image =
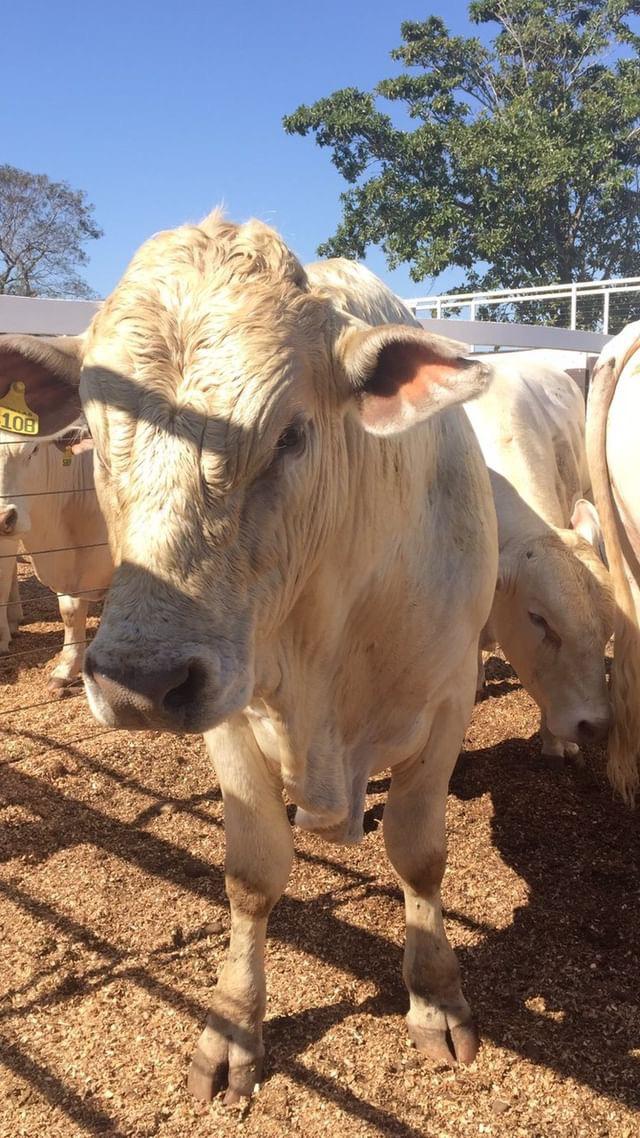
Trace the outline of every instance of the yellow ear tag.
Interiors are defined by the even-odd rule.
[[[33,436],[38,434],[39,428],[39,420],[37,415],[28,408],[25,398],[25,386],[23,382],[17,381],[10,386],[9,390],[0,403],[0,429],[22,435]]]
[[[63,453],[62,462],[62,466],[67,466],[71,465],[72,461],[73,455],[72,447],[69,445],[65,446]]]

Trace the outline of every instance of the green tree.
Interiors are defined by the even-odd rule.
[[[83,247],[86,242],[100,238],[103,232],[95,224],[92,207],[83,191],[75,191],[65,182],[54,182],[44,175],[27,172],[9,165],[0,165],[0,294],[32,296],[89,297],[95,294],[78,274],[77,267],[87,264],[88,257]]]
[[[637,180],[640,154],[640,41],[628,19],[640,12],[640,4],[616,0],[473,0],[468,11],[474,25],[493,25],[493,39],[451,35],[440,17],[401,24],[402,45],[390,54],[404,66],[396,77],[380,81],[372,92],[346,88],[284,117],[287,132],[313,136],[318,144],[332,150],[332,161],[350,186],[341,196],[342,218],[335,234],[320,247],[320,254],[362,257],[370,244],[381,247],[391,268],[408,261],[414,281],[433,276],[454,265],[464,270],[468,288],[481,289],[522,286],[599,277],[637,275],[640,265],[640,187]]]

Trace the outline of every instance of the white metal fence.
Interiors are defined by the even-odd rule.
[[[463,300],[461,293],[457,301],[455,297],[439,297],[408,300],[404,302],[430,330],[465,342],[473,348],[546,349],[598,353],[607,341],[606,333],[574,328],[553,327],[532,323],[517,324],[507,321],[445,319],[444,311],[464,311],[465,306],[477,316],[480,300],[473,309],[468,297]],[[84,331],[99,307],[99,302],[0,296],[0,334],[15,333],[26,333],[34,335],[75,335]]]
[[[467,316],[471,322],[493,311],[509,321],[516,320],[519,314],[525,324],[548,322],[574,330],[581,329],[600,332],[605,336],[620,329],[624,324],[640,316],[640,277],[633,277],[520,288],[446,294],[405,299],[405,303],[419,319]]]

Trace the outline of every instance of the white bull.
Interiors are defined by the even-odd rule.
[[[625,800],[631,804],[636,796],[640,780],[640,406],[640,321],[629,325],[605,346],[597,362],[589,392],[587,418],[587,447],[595,502],[600,520],[616,600],[614,654],[611,688],[613,719],[609,742],[608,768],[611,781]]]
[[[2,430],[0,434],[0,600],[3,617],[0,627],[0,651],[8,651],[11,633],[16,631],[21,614],[15,577],[16,555],[20,552],[28,554],[38,579],[57,594],[64,630],[64,644],[49,681],[51,688],[63,688],[80,675],[83,665],[86,617],[89,602],[103,597],[112,575],[112,560],[108,549],[105,523],[97,501],[94,484],[92,450],[78,450],[75,431],[69,438],[57,441],[26,439]],[[0,393],[6,390],[9,381],[3,372],[0,359]]]
[[[541,708],[542,753],[554,756],[578,752],[578,746],[604,739],[609,725],[609,705],[603,652],[612,630],[613,606],[608,574],[590,543],[568,526],[578,499],[590,488],[584,441],[584,400],[575,382],[566,373],[529,354],[490,356],[494,380],[485,393],[466,408],[489,469],[498,520],[500,556],[496,597],[481,649],[500,643],[524,686]],[[588,524],[588,503],[581,502],[573,520]],[[479,688],[483,680],[483,666],[479,658]]]
[[[495,515],[485,464],[460,404],[485,388],[488,369],[463,358],[458,345],[401,322],[372,327],[354,313],[367,314],[368,273],[341,285],[317,287],[277,234],[257,221],[236,227],[215,214],[198,225],[158,235],[141,248],[74,355],[66,349],[14,336],[8,348],[15,376],[26,383],[30,407],[57,430],[65,403],[73,405],[82,367],[81,395],[96,447],[96,480],[117,564],[102,623],[85,659],[85,684],[95,716],[109,726],[204,732],[225,802],[227,892],[231,903],[231,942],[189,1076],[192,1092],[207,1099],[226,1081],[229,1102],[251,1091],[259,1076],[265,1003],[264,946],[268,914],[285,887],[294,849],[282,791],[299,807],[298,820],[338,842],[360,839],[367,781],[374,772],[392,768],[392,780],[384,818],[385,846],[404,886],[407,920],[404,976],[410,995],[409,1032],[419,1049],[440,1060],[472,1060],[478,1042],[441,917],[440,884],[446,860],[444,818],[448,782],[474,704],[477,642],[490,610],[498,567]]]

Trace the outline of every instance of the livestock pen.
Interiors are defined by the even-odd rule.
[[[479,1022],[484,1045],[474,1065],[453,1071],[428,1062],[406,1043],[406,994],[400,974],[404,921],[401,893],[385,855],[380,823],[387,784],[383,777],[369,784],[364,842],[353,849],[330,846],[308,833],[296,831],[297,858],[288,889],[270,919],[268,947],[267,1069],[261,1091],[240,1109],[194,1103],[184,1089],[185,1070],[227,945],[228,915],[223,882],[224,841],[221,799],[200,737],[107,730],[91,719],[79,684],[58,700],[47,689],[48,672],[62,641],[55,597],[38,584],[25,561],[19,565],[25,620],[0,666],[3,752],[0,769],[1,1074],[0,1136],[107,1134],[120,1138],[244,1133],[269,1138],[290,1133],[455,1138],[472,1134],[630,1138],[637,1133],[639,1052],[637,995],[639,846],[637,819],[616,803],[602,780],[599,753],[587,753],[582,767],[540,759],[536,709],[502,658],[490,660],[486,695],[477,706],[452,783],[448,813],[449,863],[442,888],[447,932],[461,965],[466,993]]]

